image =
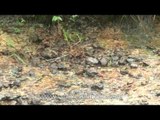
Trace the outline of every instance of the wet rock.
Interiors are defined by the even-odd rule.
[[[93,68],[89,68],[85,70],[87,71],[85,72],[87,76],[91,77],[95,77],[98,73],[96,69],[92,67]]]
[[[11,82],[9,85],[11,88],[14,87],[20,87],[21,83],[22,82],[18,79],[16,79],[16,80]]]
[[[142,62],[143,61],[143,57],[136,57],[138,58],[134,58],[136,62]]]
[[[128,73],[128,71],[126,70],[120,70],[120,73],[123,75],[127,75]]]
[[[117,56],[120,58],[126,55],[125,54],[123,51],[119,51],[116,53],[116,57]]]
[[[104,86],[102,82],[98,82],[100,83],[93,84],[91,87],[91,90],[103,90],[104,88]]]
[[[51,64],[50,69],[58,69],[58,67],[56,63],[52,63],[54,64]]]
[[[58,66],[58,70],[66,71],[69,67],[70,66],[64,63],[60,63],[56,66]]]
[[[52,74],[57,74],[59,72],[55,69],[54,69],[50,71]]]
[[[110,64],[112,67],[118,67],[119,66],[118,62],[119,62],[118,59],[119,61],[119,57],[117,56],[115,56],[111,55],[111,59]]]
[[[16,77],[20,77],[21,76],[22,68],[20,67],[15,67],[10,71],[12,71],[12,75]]]
[[[86,60],[88,64],[98,64],[99,62],[96,58],[90,57],[89,56]]]
[[[130,66],[132,68],[138,68],[138,65],[135,63],[131,63]]]
[[[131,63],[135,62],[135,59],[132,58],[128,58],[126,61],[131,64]]]
[[[119,66],[118,61],[112,61],[111,64],[112,67],[118,67]]]
[[[58,67],[56,63],[54,63],[49,67],[51,68],[49,68],[51,73],[54,74],[56,74],[58,71]]]
[[[105,58],[102,58],[100,61],[100,62],[102,66],[106,66],[108,62]]]
[[[113,61],[118,61],[119,59],[119,57],[117,56],[113,56],[111,57]]]
[[[121,57],[118,63],[120,64],[118,65],[125,65],[126,63],[126,58],[125,57]]]

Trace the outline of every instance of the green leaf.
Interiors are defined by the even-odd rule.
[[[15,45],[13,40],[9,39],[7,39],[6,43],[8,47],[16,48],[15,47]]]
[[[13,28],[14,32],[17,34],[21,33],[21,30],[18,28]]]
[[[62,21],[62,18],[59,16],[53,16],[52,18],[52,22],[57,22]]]
[[[73,15],[70,17],[70,21],[71,19],[74,23],[75,21],[78,16],[79,15]]]
[[[72,15],[73,18],[78,17],[78,15]]]

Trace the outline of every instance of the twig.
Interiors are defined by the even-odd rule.
[[[50,61],[55,62],[56,61],[69,55],[68,53],[67,55],[63,55],[59,57],[52,59],[46,60],[47,62]]]
[[[42,80],[45,76],[43,76],[39,78],[33,83],[37,83]]]

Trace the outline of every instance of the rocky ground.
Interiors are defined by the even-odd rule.
[[[137,39],[131,41],[128,37],[126,38],[122,37],[123,32],[117,29],[117,31],[113,30],[113,28],[107,28],[99,30],[95,27],[89,28],[85,31],[88,35],[87,40],[82,43],[76,43],[69,46],[62,40],[57,41],[53,30],[48,32],[42,24],[30,23],[26,23],[15,21],[14,17],[10,16],[7,17],[1,16],[0,24],[0,104],[3,105],[75,105],[102,105],[100,104],[109,105],[149,105],[160,104],[160,50],[159,48],[160,44],[158,32],[155,37],[146,41]],[[36,42],[41,40],[40,44]],[[92,31],[90,35],[88,31]]]

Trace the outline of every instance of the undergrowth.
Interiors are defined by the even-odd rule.
[[[11,39],[7,39],[6,44],[7,44],[7,48],[11,53],[10,52],[10,57],[14,58],[17,62],[19,62],[23,64],[26,64],[24,60],[23,59],[24,55],[20,54],[16,48],[15,45],[14,41]]]

